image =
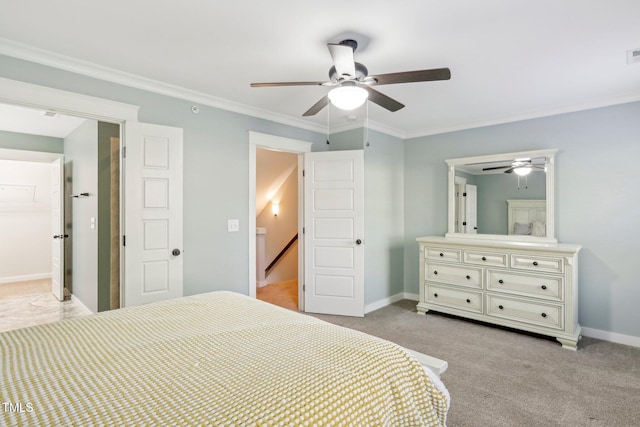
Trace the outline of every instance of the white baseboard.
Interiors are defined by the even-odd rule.
[[[615,343],[631,346],[640,348],[640,337],[622,334],[590,328],[582,327],[582,335],[585,336]],[[404,292],[376,301],[365,306],[365,313],[369,313],[404,299],[415,301],[419,301],[419,295]]]
[[[399,293],[392,296],[376,301],[365,306],[365,314],[379,309],[387,306],[404,299],[418,301],[420,297],[416,294],[404,293]]]
[[[631,346],[640,348],[640,337],[633,336],[627,335],[606,331],[590,328],[582,327],[582,335],[589,337],[603,340],[615,343]]]
[[[52,277],[51,273],[42,273],[40,274],[26,275],[0,278],[0,284],[28,281],[45,279],[49,279]]]
[[[92,314],[94,313],[84,305],[81,300],[78,299],[75,295],[71,295],[71,299],[73,303],[79,306],[87,315]]]

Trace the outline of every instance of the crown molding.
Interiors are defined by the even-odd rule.
[[[213,107],[232,112],[267,120],[294,127],[321,133],[326,133],[326,127],[282,114],[217,97],[200,92],[107,67],[90,62],[77,59],[6,39],[0,37],[0,54],[44,65],[82,75],[146,91]]]
[[[539,109],[506,116],[490,120],[461,124],[445,128],[426,130],[419,132],[405,133],[405,139],[410,139],[453,132],[497,125],[539,118],[552,116],[576,112],[606,107],[640,101],[640,91],[628,94],[619,96],[590,100],[576,104],[565,105]]]

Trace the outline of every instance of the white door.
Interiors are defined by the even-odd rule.
[[[64,230],[64,200],[63,196],[64,182],[64,158],[59,158],[52,162],[51,166],[52,208],[52,278],[51,283],[53,295],[59,300],[63,302],[64,296],[64,240],[66,236]]]
[[[466,227],[466,233],[471,234],[477,234],[477,186],[467,184],[465,189],[466,195],[465,207]]]
[[[362,150],[346,151],[308,153],[304,155],[304,184],[305,270],[305,311],[319,313],[364,317],[364,155]]]
[[[127,307],[175,298],[183,296],[183,202],[182,198],[183,182],[183,129],[135,122],[127,122],[125,126],[124,185],[125,190],[124,205],[124,222],[123,245],[125,265],[124,278],[123,306]]]

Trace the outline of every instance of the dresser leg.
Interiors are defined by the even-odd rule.
[[[575,351],[577,350],[577,347],[580,336],[579,336],[574,340],[575,339],[558,338],[560,337],[555,338],[562,344],[562,348]]]
[[[415,308],[417,309],[417,313],[421,315],[425,315],[429,310],[419,305]]]

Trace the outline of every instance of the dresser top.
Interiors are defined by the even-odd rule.
[[[581,249],[581,245],[576,244],[554,243],[522,242],[493,239],[471,238],[467,239],[463,238],[456,238],[441,236],[426,236],[415,239],[420,243],[452,246],[461,247],[473,247],[490,248],[510,250],[526,250],[568,253],[575,254]]]

